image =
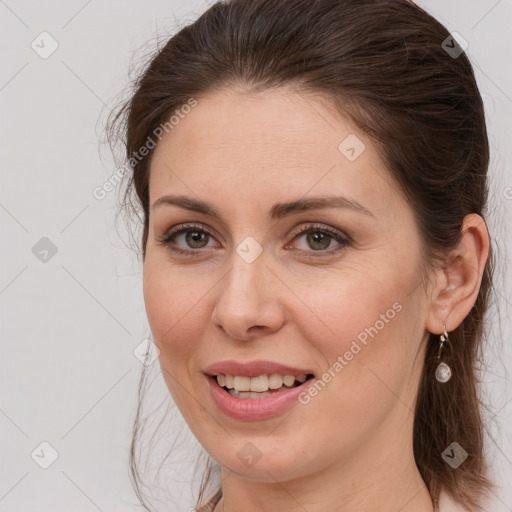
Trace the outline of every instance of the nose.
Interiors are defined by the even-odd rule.
[[[279,301],[279,280],[275,278],[273,271],[269,268],[263,254],[250,264],[235,254],[232,268],[222,280],[218,288],[218,295],[212,313],[212,320],[216,328],[223,330],[230,338],[242,341],[270,334],[277,331],[282,327],[285,317],[282,305]]]

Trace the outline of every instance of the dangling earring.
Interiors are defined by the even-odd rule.
[[[450,339],[446,330],[445,324],[443,324],[443,328],[444,332],[440,336],[440,342],[437,359],[438,361],[438,365],[435,374],[436,380],[444,384],[450,380],[452,373],[450,368],[445,362],[440,362],[441,354],[444,344]]]

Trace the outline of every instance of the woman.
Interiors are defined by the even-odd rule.
[[[486,477],[481,419],[474,368],[480,355],[484,317],[492,281],[491,247],[485,221],[489,151],[482,101],[462,42],[422,9],[407,0],[233,0],[214,4],[197,21],[174,35],[152,60],[136,84],[136,91],[113,121],[126,128],[126,154],[133,172],[128,188],[143,211],[144,296],[148,318],[167,388],[194,435],[222,471],[217,493],[209,500],[198,499],[197,509],[231,512],[265,510],[446,512],[450,510],[481,511],[491,484]]]

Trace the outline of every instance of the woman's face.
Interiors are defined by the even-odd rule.
[[[340,473],[411,455],[413,446],[404,448],[404,439],[412,439],[414,401],[422,365],[423,343],[429,304],[421,279],[420,238],[413,212],[403,199],[370,140],[322,101],[286,88],[258,94],[225,89],[205,97],[157,144],[151,165],[149,231],[144,268],[144,295],[148,318],[167,386],[190,428],[207,451],[223,467],[239,475],[262,482],[285,481],[336,468]],[[234,397],[219,385],[211,373],[238,376],[219,379],[239,389],[266,389],[282,385],[279,375],[288,375],[312,375],[297,392],[282,386],[279,391]],[[225,361],[243,364],[257,361],[263,364],[237,368],[212,366]],[[319,198],[339,198],[336,204],[323,205]],[[180,206],[169,197],[182,197]]]

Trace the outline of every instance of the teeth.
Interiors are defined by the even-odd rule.
[[[278,389],[283,386],[284,377],[279,374],[271,374],[269,377],[269,388],[272,389]]]
[[[246,376],[234,376],[234,382],[233,387],[238,391],[250,391],[251,378]]]
[[[275,390],[279,389],[284,385],[288,387],[292,387],[296,381],[301,384],[307,379],[307,375],[303,374],[296,376],[290,374],[284,375],[278,374],[262,375],[255,377],[224,375],[221,374],[216,376],[218,384],[222,387],[226,387],[230,390],[234,390],[237,392],[249,392],[264,393],[270,390]],[[260,397],[263,395],[257,395]]]
[[[228,389],[233,389],[234,385],[234,377],[231,375],[226,375],[225,378],[225,387],[230,388]],[[217,378],[218,380],[218,377]]]
[[[268,384],[269,380],[267,376],[266,375],[262,375],[257,377],[252,377],[250,380],[250,390],[254,392],[263,392],[268,391]]]
[[[255,399],[264,398],[268,396],[272,396],[272,393],[268,392],[250,392],[238,391],[234,389],[231,389],[228,391],[230,395],[238,398],[251,399]]]
[[[285,375],[283,379],[283,383],[287,386],[289,387],[293,385],[295,381],[295,377],[292,375]]]

